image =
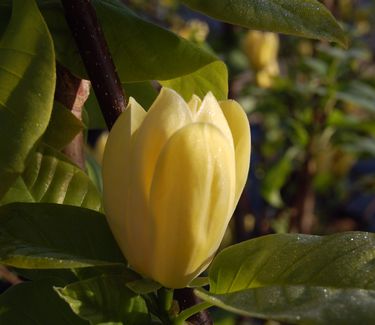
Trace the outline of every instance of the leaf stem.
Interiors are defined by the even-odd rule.
[[[158,296],[161,308],[168,313],[171,308],[173,300],[174,289],[162,288],[158,290]]]
[[[189,308],[184,310],[174,319],[173,324],[176,325],[183,325],[185,321],[186,320],[192,316],[212,306],[213,306],[213,304],[209,302],[202,302],[200,303],[195,305]]]

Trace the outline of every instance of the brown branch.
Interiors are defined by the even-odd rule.
[[[2,279],[6,281],[12,285],[15,285],[20,283],[23,282],[17,275],[8,270],[5,266],[1,265],[0,266],[0,279]]]
[[[67,22],[71,30],[89,77],[103,115],[109,130],[112,127],[118,117],[126,106],[126,102],[124,93],[105,39],[94,9],[90,0],[61,0],[64,9]]]
[[[80,120],[82,120],[82,112],[86,101],[89,95],[90,87],[90,82],[87,80],[77,78],[65,68],[58,64],[57,65],[57,80],[55,94],[55,99],[61,103],[71,111],[73,115]],[[68,157],[83,170],[85,170],[84,140],[83,132],[80,132],[63,150],[64,154]]]

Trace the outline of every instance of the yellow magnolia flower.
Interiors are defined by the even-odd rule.
[[[218,248],[246,181],[249,166],[250,152],[250,131],[247,118],[239,104],[231,100],[219,102],[209,92],[202,101],[195,95],[187,104],[181,96],[171,89],[163,88],[155,101],[147,113],[132,97],[129,101],[129,105],[116,122],[109,135],[103,161],[104,205],[109,224],[118,243],[130,265],[140,273],[153,279],[170,288],[183,288],[207,267]]]

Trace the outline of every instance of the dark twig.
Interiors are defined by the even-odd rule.
[[[108,128],[111,129],[116,120],[126,106],[125,96],[104,36],[96,15],[95,10],[89,0],[61,0],[65,11],[66,19],[74,37],[88,74]]]

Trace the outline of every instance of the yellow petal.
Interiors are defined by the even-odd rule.
[[[140,186],[139,190],[146,201],[148,198],[154,169],[161,150],[172,134],[187,124],[191,122],[191,113],[189,107],[182,97],[172,90],[167,88],[163,88],[148,113],[137,133],[134,146],[135,149],[133,158],[134,164],[134,186]],[[139,202],[140,205],[145,205],[145,202]]]
[[[189,282],[207,267],[220,243],[231,216],[234,197],[235,177],[235,170],[234,151],[232,146],[220,130],[211,124],[195,123],[187,126],[175,133],[163,150],[157,164],[151,190],[150,201],[151,214],[154,220],[154,243],[153,264],[151,268],[151,276],[165,286],[175,288],[186,286]]]
[[[193,117],[194,122],[210,123],[217,127],[232,144],[233,142],[231,132],[226,119],[222,111],[218,102],[214,96],[210,91],[204,98],[202,103],[197,112]]]
[[[120,247],[125,255],[128,256],[132,249],[128,249],[128,236],[129,230],[126,223],[130,214],[129,209],[129,191],[130,177],[129,177],[131,153],[131,144],[133,136],[147,114],[140,105],[132,98],[130,98],[128,107],[119,117],[110,132],[108,138],[105,149],[102,168],[103,184],[104,207],[109,224],[114,235]]]
[[[236,185],[234,206],[237,204],[246,182],[249,170],[251,146],[250,128],[247,116],[240,105],[236,101],[230,100],[221,101],[220,104],[222,110],[230,127],[234,142],[236,165]]]
[[[193,115],[194,116],[198,111],[202,103],[201,99],[198,96],[194,95],[193,95],[191,99],[188,103],[188,105]]]
[[[129,204],[131,213],[128,221],[129,229],[132,229],[132,234],[130,234],[132,246],[131,252],[133,259],[127,256],[130,264],[140,273],[147,274],[151,261],[150,257],[153,241],[154,227],[149,215],[149,196],[151,183],[157,160],[164,145],[175,132],[186,124],[191,122],[191,113],[187,104],[180,95],[171,89],[163,88],[155,101],[148,111],[146,116],[134,137],[131,161],[130,182],[131,186]]]

